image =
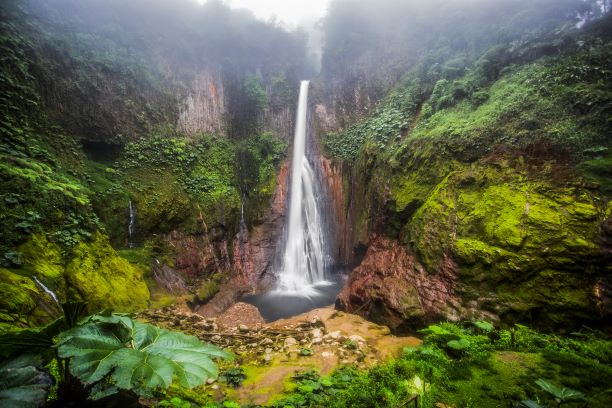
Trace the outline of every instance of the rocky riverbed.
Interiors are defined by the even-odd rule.
[[[359,316],[335,310],[332,306],[313,310],[298,316],[269,323],[265,323],[254,306],[243,303],[237,303],[216,318],[206,317],[174,306],[142,312],[137,317],[163,327],[187,333],[231,351],[237,357],[233,363],[243,368],[246,378],[241,387],[234,389],[218,384],[209,384],[199,391],[211,393],[219,398],[232,397],[245,403],[264,404],[273,396],[283,392],[288,379],[297,371],[311,369],[327,374],[339,365],[353,365],[360,368],[365,368],[398,354],[404,347],[420,345],[420,340],[414,337],[398,337],[391,334],[388,327],[372,323]]]

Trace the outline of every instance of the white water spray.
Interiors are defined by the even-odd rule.
[[[316,180],[314,172],[306,156],[306,138],[308,91],[309,81],[301,81],[294,140],[288,227],[281,268],[278,272],[278,291],[303,296],[311,296],[317,294],[316,286],[327,284],[325,270],[325,245],[321,215],[316,196]]]

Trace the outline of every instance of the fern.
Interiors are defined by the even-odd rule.
[[[128,315],[116,314],[93,315],[80,325],[60,335],[58,350],[60,357],[70,359],[70,372],[86,385],[94,385],[90,394],[90,399],[98,399],[112,394],[120,390],[130,390],[141,396],[152,396],[154,390],[169,387],[175,379],[182,386],[190,388],[203,384],[208,378],[217,378],[218,370],[213,358],[229,359],[232,355],[214,346],[201,343],[197,338],[176,332],[172,332],[132,320]]]

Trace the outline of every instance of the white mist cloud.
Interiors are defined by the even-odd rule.
[[[233,8],[245,8],[250,10],[259,18],[267,21],[274,18],[283,23],[289,28],[294,28],[298,26],[310,26],[325,15],[330,0],[223,0]],[[195,0],[204,4],[207,0]]]

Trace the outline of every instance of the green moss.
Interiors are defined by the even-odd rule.
[[[593,308],[593,301],[590,287],[584,284],[584,277],[579,274],[572,274],[561,271],[545,269],[532,278],[518,285],[514,284],[510,285],[502,284],[498,286],[497,291],[501,303],[511,304],[513,310],[527,312],[532,311],[531,318],[540,325],[545,326],[560,327],[569,319],[589,319],[589,310]]]
[[[150,266],[152,260],[148,250],[144,247],[140,247],[138,248],[134,248],[117,250],[117,254],[131,263],[137,265],[144,270],[149,270]]]
[[[602,255],[596,242],[600,221],[605,215],[596,199],[585,190],[554,185],[548,182],[527,177],[513,169],[480,165],[463,168],[453,173],[438,185],[415,215],[408,227],[413,246],[428,271],[436,271],[445,253],[458,262],[464,302],[490,296],[499,300],[488,306],[503,316],[510,316],[514,311],[523,319],[529,319],[535,313],[542,314],[538,321],[544,326],[561,326],[570,320],[594,313],[594,306],[591,300],[590,289],[595,282]]]
[[[0,291],[3,295],[0,299],[0,303],[2,310],[27,316],[35,309],[36,303],[32,297],[32,294],[39,294],[40,290],[36,286],[33,280],[29,278],[12,272],[4,268],[0,268]]]
[[[41,325],[47,322],[57,315],[59,311],[55,306],[50,298],[39,289],[31,278],[20,275],[4,268],[0,268],[0,309],[0,332],[4,330],[20,327],[26,327],[34,325]]]
[[[608,194],[612,193],[612,154],[607,153],[607,155],[584,161],[577,166],[579,173],[588,180],[594,182],[603,191]],[[612,149],[603,148],[607,151],[612,151]]]
[[[450,391],[441,392],[441,398],[448,404],[455,406],[469,406],[499,408],[508,407],[508,401],[517,401],[530,399],[531,395],[528,393],[528,389],[534,389],[532,382],[538,378],[538,373],[542,373],[541,365],[543,360],[538,354],[511,352],[496,352],[485,367],[479,366],[465,367],[464,370],[470,370],[471,376],[467,379],[450,381]]]
[[[468,264],[473,264],[481,262],[487,265],[491,265],[498,261],[502,256],[508,253],[508,252],[500,248],[485,243],[477,239],[467,238],[458,238],[455,242],[454,252],[460,260]]]
[[[118,311],[131,311],[146,308],[150,295],[146,285],[142,279],[142,271],[136,266],[132,265],[126,260],[118,256],[110,245],[106,236],[96,232],[92,243],[81,243],[74,248],[71,259],[66,268],[65,274],[70,288],[75,290],[80,296],[88,302],[90,312],[101,308],[110,307]]]
[[[44,234],[34,234],[27,243],[20,246],[18,250],[22,253],[22,269],[36,276],[44,283],[52,287],[52,289],[62,293],[64,286],[63,278],[64,266],[64,262],[61,249],[57,244],[49,242]]]
[[[201,283],[198,289],[196,294],[200,302],[206,302],[210,300],[219,290],[220,286],[218,280],[214,280],[205,281]]]

